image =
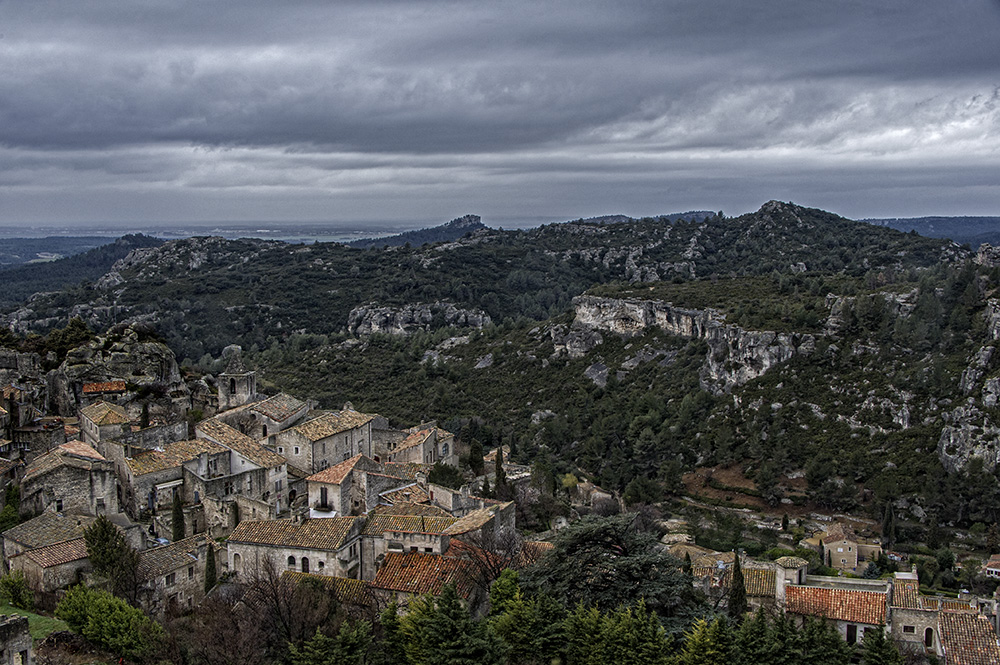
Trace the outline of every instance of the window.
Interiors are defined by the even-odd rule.
[[[63,500],[60,499],[56,501],[56,508],[57,512],[62,512],[63,510]]]
[[[299,448],[300,447],[296,446],[294,448],[294,453],[295,455],[299,455]]]
[[[915,626],[910,626],[904,625],[903,628],[903,633],[906,634],[914,634],[915,632]]]
[[[309,563],[308,558],[304,557],[301,560],[301,572],[306,573],[310,572],[309,571]]]
[[[419,552],[418,551],[418,547],[414,546],[411,546],[410,548],[410,552],[413,553]]]
[[[262,428],[262,435],[263,437],[267,437],[268,435],[267,425],[263,425]]]
[[[287,560],[287,564],[289,568],[294,568],[296,563],[295,558],[294,556],[289,556]]]
[[[283,447],[278,447],[278,452],[279,454],[283,454],[284,452]]]
[[[425,547],[424,550],[427,553],[431,553],[433,552],[433,548],[431,547]]]
[[[224,492],[226,495],[230,495],[234,493],[234,483],[231,481],[225,481],[224,486]]]
[[[166,586],[171,586],[175,584],[175,573],[169,573],[165,578],[165,582]]]
[[[848,644],[855,644],[857,641],[857,626],[852,624],[848,624],[846,630],[846,640]]]
[[[194,574],[194,570],[193,566],[189,566],[187,571],[188,575],[188,579],[192,579]]]
[[[924,642],[926,647],[933,647],[934,643],[934,633],[933,629],[928,627],[925,631]]]
[[[317,565],[319,571],[321,571],[324,569],[325,565],[326,564],[322,561],[319,561]]]
[[[321,445],[321,450],[322,454],[326,455],[326,445],[324,441]]]
[[[275,481],[275,490],[276,492],[280,492],[282,488],[282,482],[280,479]]]
[[[403,552],[403,547],[402,543],[398,542],[390,541],[388,544],[388,550],[396,552]]]

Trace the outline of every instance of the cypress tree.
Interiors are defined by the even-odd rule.
[[[747,611],[747,601],[744,577],[741,569],[739,553],[737,551],[732,572],[732,580],[729,592],[728,615],[734,622],[739,623]]]
[[[682,566],[683,573],[686,575],[693,575],[693,567],[690,552],[685,552],[684,562]]]
[[[216,585],[217,577],[214,544],[209,541],[206,559],[206,566],[204,588],[206,594]]]
[[[185,534],[185,526],[183,509],[180,498],[179,493],[175,493],[173,499],[171,524],[172,530],[172,540],[176,542],[183,539]]]

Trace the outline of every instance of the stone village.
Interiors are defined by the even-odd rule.
[[[138,552],[142,586],[138,602],[153,617],[193,607],[203,601],[207,561],[215,560],[219,578],[250,579],[263,574],[315,578],[344,599],[363,604],[405,603],[415,594],[435,594],[452,582],[471,607],[483,609],[490,583],[504,565],[527,565],[551,549],[549,542],[524,542],[518,538],[514,504],[480,496],[484,482],[496,477],[479,477],[456,490],[428,481],[434,464],[459,465],[457,437],[432,422],[395,430],[383,416],[358,412],[349,403],[339,410],[317,410],[314,403],[283,394],[258,395],[256,372],[245,365],[238,348],[229,349],[226,367],[214,382],[187,389],[171,355],[149,359],[151,349],[129,328],[118,342],[99,339],[42,382],[36,360],[19,355],[0,357],[0,475],[3,485],[20,486],[20,513],[36,515],[1,534],[5,571],[21,571],[39,603],[51,607],[67,587],[93,578],[83,531],[103,515],[114,523]],[[772,562],[740,557],[750,607],[767,606],[798,617],[815,616],[831,620],[847,643],[858,643],[865,631],[884,630],[902,647],[954,663],[1000,662],[998,599],[960,595],[958,599],[920,595],[916,573],[902,572],[883,580],[808,575],[804,559],[787,556]],[[694,582],[712,599],[726,596],[736,554],[699,548],[683,533],[670,533],[660,546],[691,563]],[[835,522],[801,544],[819,550],[833,568],[856,573],[883,551],[877,541],[860,538],[847,523]],[[32,662],[26,623],[13,616],[0,621],[0,662]],[[501,448],[491,453],[487,472],[500,467],[513,484],[529,480],[527,469],[508,463]],[[613,498],[593,485],[581,484],[574,501],[585,503]],[[157,386],[156,410],[134,399],[144,384]],[[176,502],[183,513],[183,537],[170,543]],[[1000,556],[986,564],[986,574],[1000,576]],[[194,407],[208,416],[195,422],[187,417]]]

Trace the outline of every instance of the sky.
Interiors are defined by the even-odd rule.
[[[489,0],[322,0],[128,0],[0,0],[0,227],[103,222],[136,225],[189,221],[307,221],[364,224],[418,221],[440,223],[469,212],[491,226],[615,214],[639,216],[705,209],[740,215],[776,198],[857,218],[938,215],[1000,215],[1000,0],[712,0]]]

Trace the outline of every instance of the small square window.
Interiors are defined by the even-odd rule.
[[[298,446],[297,446],[295,447],[294,448],[294,454],[297,455],[298,455],[300,451]]]
[[[915,627],[913,626],[908,626],[904,625],[903,628],[903,633],[910,634],[914,634],[915,632]]]
[[[56,508],[57,512],[62,512],[63,510],[63,499],[62,501],[61,499],[56,501]]]

